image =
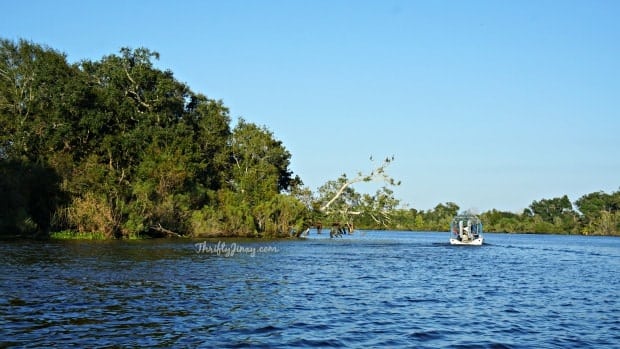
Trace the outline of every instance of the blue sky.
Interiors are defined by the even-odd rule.
[[[146,47],[161,54],[157,67],[173,71],[177,79],[213,99],[222,99],[233,116],[268,127],[293,155],[291,168],[312,190],[346,172],[350,176],[374,167],[368,157],[396,156],[388,172],[403,184],[395,190],[396,197],[409,207],[426,210],[451,200],[463,209],[520,211],[533,201],[567,194],[572,201],[594,191],[614,192],[620,185],[620,1],[525,1],[380,1],[340,0],[236,1],[95,1],[4,1],[0,15],[0,37],[16,40],[22,38],[65,52],[69,61],[96,60],[119,51],[120,47]],[[363,186],[358,191],[374,190],[373,186]]]

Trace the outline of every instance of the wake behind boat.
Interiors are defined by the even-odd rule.
[[[451,245],[467,245],[478,246],[482,245],[484,240],[482,232],[483,234],[482,222],[476,215],[465,213],[466,214],[461,214],[454,217],[451,223],[451,237],[449,241]]]

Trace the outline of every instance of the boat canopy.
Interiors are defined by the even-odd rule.
[[[454,217],[451,223],[451,230],[453,234],[458,236],[467,235],[473,238],[475,238],[483,233],[483,228],[482,221],[475,215],[465,213],[467,214],[460,214]]]

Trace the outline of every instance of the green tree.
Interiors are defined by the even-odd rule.
[[[542,199],[539,201],[533,201],[530,207],[533,213],[541,217],[543,221],[553,223],[554,217],[573,213],[572,205],[566,194],[564,196],[556,198],[550,199]]]
[[[501,232],[515,232],[519,231],[520,227],[520,219],[518,215],[511,212],[498,211],[498,210],[493,209],[480,215],[481,220],[484,222],[484,229],[488,231]]]
[[[303,183],[288,170],[291,155],[269,130],[241,120],[231,132],[229,111],[222,103],[193,92],[184,84],[177,81],[171,72],[156,69],[153,64],[160,54],[144,48],[122,48],[118,55],[108,55],[97,61],[86,60],[70,66],[62,53],[29,42],[0,40],[0,125],[4,131],[0,136],[0,159],[8,176],[4,181],[3,192],[12,197],[17,219],[39,229],[48,230],[50,223],[40,218],[40,214],[54,216],[59,228],[102,232],[111,238],[145,233],[188,234],[215,233],[249,235],[283,235],[304,218],[309,209],[293,193]],[[11,186],[21,171],[40,174],[39,168],[49,169],[59,181],[37,181],[55,193],[41,189],[40,193],[68,194],[66,206],[51,213],[39,203],[33,207],[34,197],[25,186]],[[8,226],[19,226],[6,215],[0,223]],[[37,182],[33,177],[21,175],[25,182]]]
[[[581,218],[582,224],[581,232],[585,234],[610,235],[620,234],[620,190],[610,194],[608,194],[601,191],[587,194],[578,199],[575,203],[578,209],[582,214]]]
[[[68,188],[73,194],[73,204],[68,208],[67,225],[90,230],[94,226],[102,226],[108,235],[123,236],[141,233],[134,228],[144,228],[139,222],[135,222],[136,213],[132,201],[136,193],[132,186],[141,184],[136,174],[144,157],[150,155],[149,148],[154,143],[158,148],[176,147],[188,133],[181,120],[187,92],[186,86],[175,81],[170,72],[162,72],[153,68],[150,58],[158,58],[158,54],[145,49],[130,50],[125,48],[121,50],[121,56],[110,55],[97,62],[83,61],[80,65],[81,72],[89,83],[90,89],[81,108],[82,116],[74,128],[75,139],[81,149],[74,158],[76,165]],[[96,223],[100,218],[86,212],[94,212],[93,207],[98,207],[110,216],[110,221]],[[125,224],[128,216],[133,217],[131,225]]]
[[[197,94],[192,94],[186,108],[187,119],[190,120],[194,128],[196,152],[194,161],[200,165],[200,169],[197,180],[204,185],[205,189],[214,191],[227,186],[226,181],[232,177],[230,160],[232,156],[229,145],[229,141],[232,134],[230,128],[230,118],[228,108],[223,105],[222,101],[217,101],[211,100],[203,95]]]
[[[71,135],[70,108],[75,92],[69,88],[69,82],[76,77],[77,70],[67,64],[65,56],[51,49],[22,40],[17,43],[6,40],[0,40],[0,126],[3,131],[0,135],[0,149],[6,158],[21,159],[43,163],[55,152],[63,150],[67,147],[66,138]]]
[[[394,191],[384,185],[372,195],[368,194],[363,194],[360,203],[360,209],[363,214],[362,219],[365,216],[371,219],[375,226],[384,227],[389,227],[394,225],[395,221],[394,221],[396,210],[400,202],[394,196]]]
[[[49,48],[22,40],[16,43],[8,40],[0,39],[0,135],[0,158],[3,175],[3,196],[6,207],[2,221],[8,231],[27,233],[48,233],[54,223],[51,219],[56,209],[67,198],[61,187],[60,167],[65,168],[71,161],[69,140],[71,133],[72,103],[78,93],[70,87],[70,82],[77,79],[78,71],[67,63],[64,55]]]
[[[232,134],[231,141],[232,176],[228,184],[233,190],[243,193],[248,199],[251,204],[256,204],[263,200],[268,199],[285,190],[289,190],[292,180],[292,173],[288,170],[291,155],[283,145],[281,141],[276,140],[271,132],[264,128],[240,119]]]
[[[448,202],[444,204],[438,204],[433,210],[429,210],[425,215],[425,220],[428,225],[428,229],[433,230],[437,230],[441,231],[449,229],[450,223],[454,216],[458,214],[459,210],[459,206],[455,203],[451,202]]]

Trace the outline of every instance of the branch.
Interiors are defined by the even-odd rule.
[[[8,71],[6,71],[2,69],[0,69],[0,76],[2,76],[8,80],[9,81],[13,81],[9,75]]]
[[[328,201],[325,205],[320,208],[320,211],[325,212],[332,203],[339,198],[347,187],[355,183],[360,181],[361,180],[357,180],[353,180],[348,182],[345,182],[332,199]]]
[[[181,235],[177,233],[165,228],[159,223],[156,225],[154,225],[149,228],[160,233],[162,233],[168,236],[182,237]]]
[[[126,74],[127,78],[128,78],[132,85],[132,88],[128,89],[127,92],[132,94],[137,102],[148,110],[150,111],[151,109],[151,105],[147,103],[141,98],[140,94],[136,91],[136,87],[140,87],[139,86],[131,76],[129,72],[125,66],[124,70]]]
[[[381,165],[367,175],[365,175],[360,172],[358,176],[344,183],[336,193],[333,198],[320,208],[320,211],[326,212],[330,205],[338,199],[342,195],[346,188],[356,183],[361,182],[380,181],[384,181],[391,185],[399,185],[400,182],[396,183],[385,171],[386,167],[394,160],[394,156],[390,157],[392,158],[386,157],[383,161]],[[370,159],[372,162],[372,155]]]

